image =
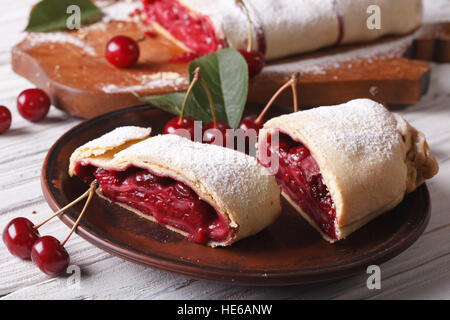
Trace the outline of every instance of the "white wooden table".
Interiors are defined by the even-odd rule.
[[[5,299],[306,299],[344,299],[357,298],[384,299],[395,298],[432,299],[450,299],[450,70],[450,64],[433,65],[430,91],[418,104],[399,112],[415,126],[424,132],[440,165],[440,173],[428,183],[432,204],[432,217],[426,231],[413,246],[398,256],[381,266],[381,290],[370,290],[366,287],[367,273],[362,273],[351,278],[324,284],[288,287],[243,287],[199,281],[133,264],[106,253],[75,235],[68,241],[67,248],[71,256],[71,263],[77,265],[81,271],[79,287],[67,281],[73,278],[51,278],[44,275],[30,262],[25,262],[10,256],[2,242],[0,246],[0,298]],[[10,48],[20,40],[30,7],[35,0],[24,0],[16,1],[0,0],[0,105],[8,106],[13,114],[12,130],[0,137],[0,226],[2,230],[7,222],[16,216],[25,216],[38,223],[51,213],[43,197],[40,186],[41,165],[48,150],[58,137],[80,121],[52,107],[46,120],[36,124],[32,124],[22,119],[16,111],[15,100],[20,91],[33,86],[29,82],[12,72],[10,64]],[[435,9],[432,17],[428,8],[427,19],[450,19],[450,0],[427,0]],[[56,219],[42,227],[41,233],[53,235],[62,240],[69,229]]]

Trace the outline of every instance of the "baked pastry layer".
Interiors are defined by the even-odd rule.
[[[77,149],[72,156],[70,161],[69,172],[71,176],[75,174],[77,166],[91,166],[111,171],[123,171],[131,167],[145,169],[154,174],[161,177],[170,177],[188,186],[197,194],[199,198],[211,205],[229,224],[233,231],[232,236],[225,241],[207,241],[209,246],[227,245],[261,231],[273,222],[281,212],[280,199],[280,190],[273,176],[253,158],[233,150],[213,145],[197,143],[175,135],[163,135],[147,138],[139,142],[128,144],[139,139],[122,139],[123,144],[115,143],[115,149],[109,149],[103,153],[97,150],[102,149],[99,145],[111,145],[105,142],[118,132],[113,131],[107,139],[103,137],[93,141]],[[117,130],[129,133],[136,128],[125,127]],[[172,226],[170,229],[186,235],[184,231]],[[100,141],[98,146],[94,141]],[[88,150],[96,150],[95,153]]]
[[[438,170],[438,165],[430,150],[422,133],[416,130],[398,115],[390,113],[384,106],[368,99],[356,99],[342,105],[318,108],[282,116],[269,120],[259,134],[258,157],[263,164],[267,165],[266,147],[264,143],[268,137],[280,132],[287,135],[300,145],[306,146],[320,169],[320,174],[334,203],[335,217],[336,239],[324,232],[304,209],[283,190],[283,194],[310,223],[322,232],[326,239],[332,241],[341,239],[382,213],[391,209],[401,202],[405,194],[414,190],[427,179],[435,175]]]
[[[336,44],[369,41],[387,34],[405,34],[412,31],[421,24],[422,16],[422,0],[397,0],[393,1],[377,0],[361,0],[357,1],[347,0],[279,0],[275,1],[259,0],[245,0],[244,2],[249,11],[253,24],[254,49],[263,52],[268,60],[311,51]],[[246,49],[248,41],[248,21],[244,10],[238,1],[222,0],[177,0],[182,5],[188,9],[193,17],[207,17],[214,28],[217,39],[222,39],[224,43],[236,49]],[[380,8],[381,24],[380,29],[369,29],[366,24],[369,17],[368,8],[374,5]],[[163,0],[145,1],[151,4]],[[178,40],[175,34],[174,40]]]

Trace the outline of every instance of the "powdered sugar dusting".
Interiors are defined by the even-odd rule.
[[[414,39],[415,35],[413,34],[409,36],[375,45],[366,46],[362,48],[340,53],[312,58],[307,58],[290,62],[286,62],[270,64],[263,69],[263,73],[268,74],[291,74],[293,70],[304,73],[319,74],[325,74],[327,70],[338,68],[344,63],[356,60],[368,60],[376,58],[383,59],[399,56],[411,45]]]
[[[308,134],[320,132],[321,137],[321,141],[325,141],[326,145],[334,145],[337,151],[343,152],[347,154],[358,154],[364,157],[364,161],[384,159],[390,159],[394,151],[400,140],[399,134],[396,127],[396,122],[393,116],[383,106],[376,102],[369,99],[356,99],[347,103],[336,106],[326,107],[321,107],[303,112],[314,116],[315,121],[309,121],[306,126]]]
[[[424,13],[423,22],[425,23],[450,22],[450,0],[427,0],[423,1],[424,9]]]
[[[87,143],[79,148],[81,150],[85,150],[94,147],[97,149],[105,150],[113,148],[122,145],[128,141],[142,139],[150,135],[151,129],[133,126],[126,126],[124,127],[119,127],[110,132],[107,133],[102,136]]]
[[[141,0],[129,0],[127,1],[115,1],[112,5],[110,1],[103,1],[98,4],[101,9],[103,14],[102,21],[106,23],[112,21],[126,21],[130,20],[130,13],[134,12],[137,9],[142,9],[142,4]]]
[[[71,32],[48,32],[46,33],[29,33],[27,39],[31,46],[34,46],[43,43],[68,43],[80,48],[89,55],[94,56],[97,54],[94,48],[88,45],[81,39],[77,35],[77,33]]]
[[[157,73],[140,75],[135,77],[137,84],[129,85],[124,85],[108,84],[101,87],[101,90],[107,93],[127,92],[134,91],[139,91],[165,87],[170,87],[176,90],[187,85],[189,80],[180,74],[175,72],[159,72]]]

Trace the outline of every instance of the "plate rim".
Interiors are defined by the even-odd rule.
[[[395,243],[390,242],[383,246],[383,254],[378,252],[376,256],[371,252],[362,255],[343,264],[334,264],[318,269],[313,268],[281,271],[271,270],[269,274],[264,270],[241,271],[237,272],[226,268],[218,268],[210,266],[199,266],[188,261],[176,260],[156,255],[145,254],[136,249],[128,250],[119,245],[102,238],[81,224],[77,228],[75,232],[85,240],[97,247],[113,255],[131,262],[164,271],[184,275],[192,278],[236,285],[269,286],[284,286],[325,282],[350,277],[367,265],[384,263],[409,248],[423,233],[429,222],[431,214],[431,206],[430,195],[426,183],[415,190],[420,191],[425,200],[425,209],[414,229]],[[150,109],[158,109],[150,104],[143,104],[110,112],[81,122],[68,130],[53,143],[46,155],[41,170],[41,187],[45,200],[54,212],[62,207],[55,198],[47,174],[48,163],[51,157],[55,155],[55,150],[63,145],[63,140],[81,130],[87,125],[113,117],[119,114],[131,112],[140,112]],[[70,215],[63,213],[57,217],[68,227],[72,227],[75,221]]]

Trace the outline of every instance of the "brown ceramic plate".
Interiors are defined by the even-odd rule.
[[[430,216],[430,201],[427,187],[424,185],[409,195],[396,208],[376,219],[342,241],[332,245],[323,240],[319,234],[303,220],[288,203],[283,201],[283,214],[272,226],[252,237],[240,241],[229,247],[214,249],[188,241],[181,236],[165,229],[95,196],[77,231],[79,235],[100,248],[112,254],[136,263],[201,279],[245,285],[288,285],[317,282],[341,278],[364,271],[368,265],[382,263],[404,251],[418,238],[425,228]],[[113,112],[84,122],[70,130],[57,141],[50,150],[44,162],[42,174],[42,187],[46,199],[53,210],[57,210],[81,194],[88,186],[75,177],[70,179],[67,172],[70,155],[78,146],[119,126],[132,125],[152,127],[154,135],[160,132],[171,115],[149,106],[139,106]],[[72,226],[81,210],[82,204],[78,204],[59,217],[67,226]],[[256,113],[260,106],[248,105],[246,113]]]

